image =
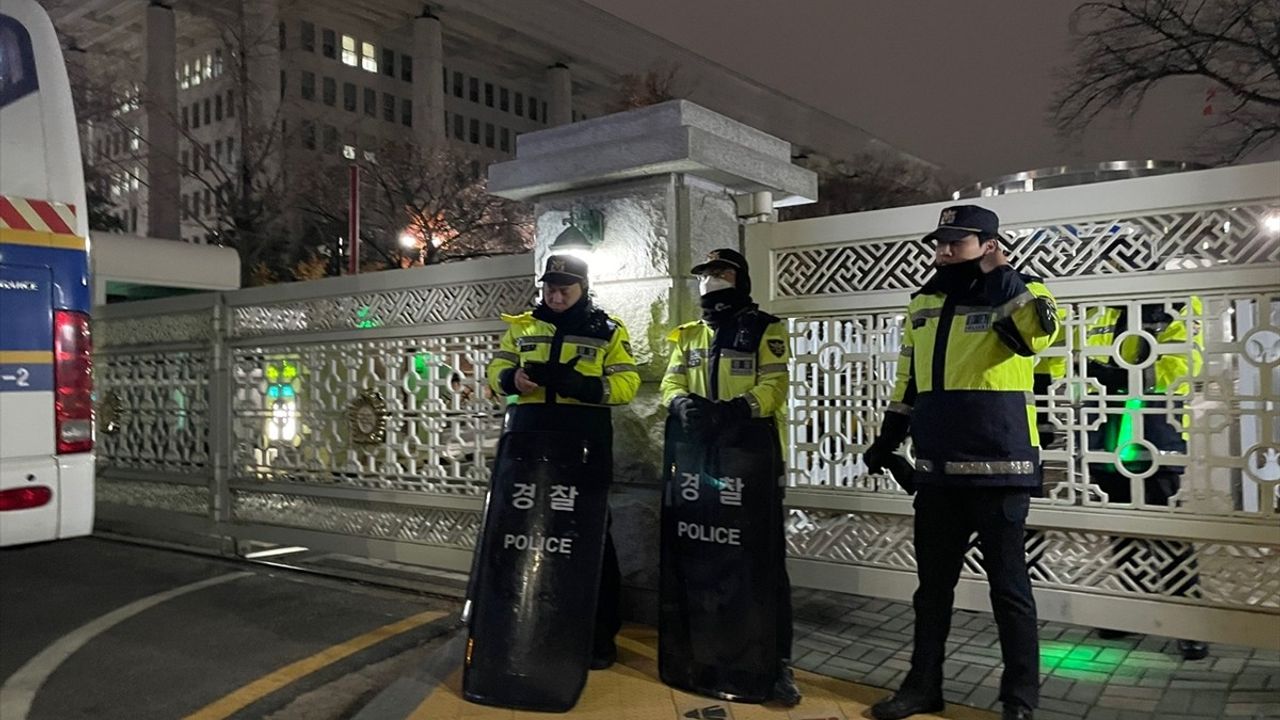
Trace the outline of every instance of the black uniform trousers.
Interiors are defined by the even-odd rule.
[[[1039,659],[1036,609],[1026,564],[1025,545],[1025,524],[1030,502],[1030,488],[972,487],[948,487],[921,485],[915,497],[914,537],[919,585],[914,597],[915,631],[911,670],[902,685],[902,692],[942,698],[943,667],[954,602],[954,592],[972,536],[976,531],[988,580],[1004,665],[999,697],[1002,702],[1034,709],[1039,703]]]
[[[603,452],[607,456],[596,460],[611,468],[613,432],[610,409],[606,407],[547,403],[509,406],[505,422],[507,431],[540,432],[559,430],[583,433],[594,452]],[[607,519],[603,560],[594,626],[593,653],[599,655],[613,649],[614,639],[621,627],[619,606],[621,578],[616,550],[612,537],[610,515]]]

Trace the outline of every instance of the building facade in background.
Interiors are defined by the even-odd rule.
[[[219,189],[277,162],[284,183],[295,186],[320,177],[344,185],[343,164],[371,158],[387,142],[408,142],[421,147],[448,146],[463,152],[478,175],[491,163],[513,156],[519,134],[597,117],[615,108],[624,76],[676,72],[672,92],[794,143],[796,156],[817,164],[870,154],[924,167],[932,166],[884,144],[857,127],[764,86],[578,0],[510,3],[497,0],[447,0],[426,4],[402,0],[214,0],[206,3],[192,0],[50,0],[50,11],[73,60],[113,84],[118,100],[84,128],[88,165],[129,233],[202,242],[216,241],[227,212]]]

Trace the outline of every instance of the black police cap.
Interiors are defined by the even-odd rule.
[[[953,242],[960,241],[972,233],[982,237],[999,235],[999,220],[996,213],[977,205],[957,205],[942,209],[936,229],[924,237],[924,241]]]
[[[708,253],[704,262],[695,266],[691,270],[692,274],[699,275],[714,267],[732,268],[740,274],[748,273],[748,265],[744,256],[734,250],[725,248],[714,250]]]
[[[550,256],[547,260],[544,273],[539,280],[539,282],[561,285],[569,285],[588,282],[588,266],[585,260],[573,255],[560,254]]]

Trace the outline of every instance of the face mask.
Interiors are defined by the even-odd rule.
[[[700,277],[699,286],[699,291],[701,296],[705,296],[711,293],[723,290],[735,288],[734,284],[722,278],[708,275]]]
[[[976,280],[983,275],[980,265],[981,257],[947,265],[937,265],[936,270],[936,277],[938,285],[946,292],[960,291],[969,289]]]

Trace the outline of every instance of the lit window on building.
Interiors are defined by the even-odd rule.
[[[192,68],[193,70],[191,77],[190,84],[192,86],[196,86],[200,85],[203,73],[202,69],[203,63],[202,59],[198,58],[194,61]]]
[[[351,66],[358,66],[357,45],[355,38],[349,35],[342,35],[342,63]]]
[[[374,73],[378,73],[378,61],[376,57],[376,50],[374,44],[367,42],[361,43],[361,66],[363,70]]]
[[[204,78],[210,80],[213,76],[213,57],[212,52],[208,52],[205,57]]]

